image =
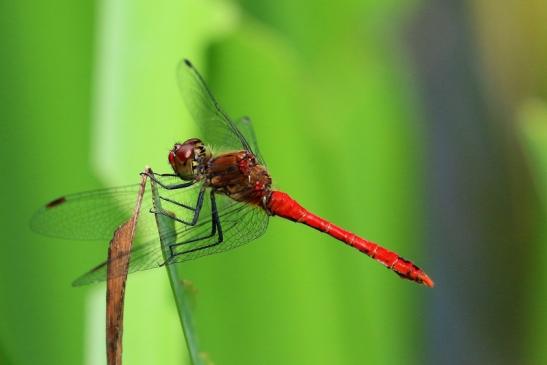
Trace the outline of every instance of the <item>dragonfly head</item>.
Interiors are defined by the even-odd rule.
[[[175,173],[184,180],[194,180],[198,172],[198,168],[211,157],[211,153],[206,148],[202,141],[196,138],[192,138],[182,143],[176,143],[169,154],[169,162]]]

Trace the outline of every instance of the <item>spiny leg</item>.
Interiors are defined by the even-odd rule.
[[[154,171],[153,175],[157,176],[166,177],[178,177],[178,175],[173,173],[155,173]]]
[[[164,201],[168,202],[183,208],[190,210],[195,211],[196,208],[179,202],[172,199],[167,198],[160,195],[159,198]]]
[[[170,250],[170,258],[163,264],[168,264],[177,256],[213,247],[223,242],[223,235],[222,228],[219,217],[216,203],[215,194],[214,190],[211,190],[210,196],[211,204],[211,223],[212,221],[211,233],[208,235],[173,244],[169,246]],[[186,250],[179,252],[174,252],[174,248],[203,240],[209,239],[217,234],[218,239],[214,243],[192,249]]]
[[[150,179],[163,188],[169,190],[184,188],[192,186],[195,182],[196,181],[191,181],[186,183],[182,183],[176,184],[166,185],[156,178],[156,174],[158,176],[177,176],[173,174],[158,174],[147,172],[143,172],[139,174],[142,175],[140,176],[145,175],[149,177]]]
[[[196,207],[194,208],[190,207],[186,205],[167,198],[162,198],[162,199],[170,202],[179,206],[192,210],[194,214],[190,223],[174,216],[163,210],[157,210],[151,209],[150,212],[155,214],[159,214],[167,217],[180,223],[190,226],[195,226],[197,223],[201,209],[203,205],[204,195],[206,188],[204,184],[200,190],[197,200]]]

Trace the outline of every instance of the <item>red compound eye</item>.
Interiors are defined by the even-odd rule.
[[[175,153],[174,151],[170,151],[168,158],[169,162],[171,166],[174,166],[175,162]]]
[[[170,152],[168,158],[170,164],[176,174],[184,180],[190,180],[194,179],[194,168],[197,164],[195,159],[196,157],[196,153],[202,154],[204,149],[200,140],[194,138],[182,143],[176,143]]]
[[[181,163],[185,164],[186,162],[189,158],[193,158],[194,150],[194,145],[189,143],[183,143],[185,144],[178,145],[178,149],[177,147],[175,151],[176,156]]]

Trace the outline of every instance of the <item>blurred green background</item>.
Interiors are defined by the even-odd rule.
[[[36,236],[27,226],[31,215],[41,204],[59,195],[104,186],[136,182],[144,165],[168,172],[167,154],[173,143],[192,137],[194,127],[177,92],[174,67],[182,57],[190,58],[204,74],[217,97],[232,116],[250,115],[277,188],[287,191],[312,211],[412,259],[436,280],[433,290],[400,279],[363,255],[309,228],[273,218],[266,236],[240,249],[182,264],[180,269],[197,289],[195,318],[200,344],[210,364],[547,364],[547,3],[543,1],[343,1],[173,0],[51,1],[0,2],[1,90],[0,152],[3,164],[0,261],[0,364],[104,364],[104,285],[73,289],[70,281],[106,257],[106,243],[75,243]],[[131,275],[127,287],[124,356],[126,364],[176,364],[189,363],[165,270]]]

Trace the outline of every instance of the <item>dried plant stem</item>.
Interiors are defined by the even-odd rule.
[[[107,280],[106,307],[106,337],[107,363],[110,365],[122,365],[122,359],[123,314],[125,291],[125,287],[129,265],[130,253],[135,234],[135,229],[140,210],[146,184],[147,176],[142,174],[140,191],[137,196],[134,211],[132,217],[116,230],[110,243],[108,253]],[[123,273],[123,275],[117,275],[114,273]]]

